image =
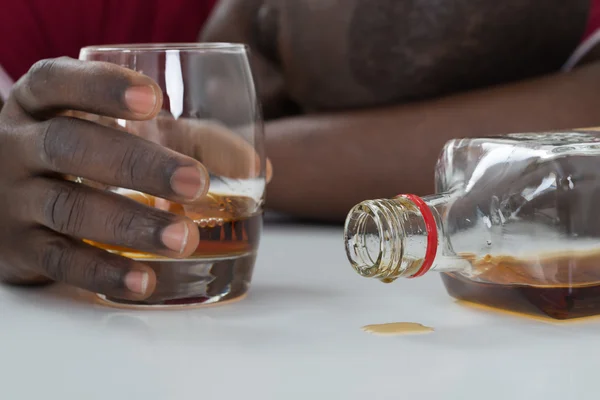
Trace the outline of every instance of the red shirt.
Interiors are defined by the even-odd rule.
[[[202,26],[215,4],[219,0],[0,0],[0,99],[6,96],[13,82],[27,71],[36,60],[66,55],[77,59],[80,47],[89,45],[152,42],[190,42],[195,41]],[[593,0],[583,44],[575,53],[567,65],[571,65],[596,43],[600,41],[600,0]]]
[[[568,71],[579,65],[580,61],[585,58],[586,55],[595,48],[600,45],[600,0],[592,0],[586,31],[582,42],[563,66],[563,71]]]
[[[592,3],[588,23],[585,35],[584,34],[584,39],[587,39],[597,31],[600,30],[600,0],[593,0]]]
[[[202,27],[217,0],[0,0],[0,64],[11,78],[16,80],[28,70],[32,64],[41,59],[65,56],[77,58],[81,47],[91,45],[127,43],[195,42]]]

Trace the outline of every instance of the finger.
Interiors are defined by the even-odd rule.
[[[28,238],[31,251],[23,252],[23,261],[28,267],[52,280],[66,283],[83,289],[113,297],[131,300],[142,300],[150,296],[156,287],[156,276],[153,270],[148,266],[130,259],[112,254],[79,241],[44,229],[35,229],[29,233]]]
[[[199,241],[199,232],[194,222],[183,216],[178,216],[152,207],[150,195],[146,205],[121,195],[102,191],[71,182],[41,178],[36,178],[31,180],[21,192],[24,205],[22,217],[63,234],[104,244],[121,247],[123,251],[133,249],[174,258],[182,258],[191,255],[197,248]]]
[[[218,123],[205,121],[183,120],[182,123],[188,126],[183,137],[188,140],[184,143],[193,143],[194,157],[202,162],[209,171],[216,175],[234,179],[246,179],[259,177],[262,172],[261,158],[253,146],[240,135]],[[170,138],[174,141],[181,138],[173,134]],[[173,143],[173,146],[182,145]]]
[[[203,165],[193,158],[182,155],[157,144],[124,132],[77,118],[58,117],[37,125],[37,130],[30,133],[36,145],[32,146],[28,137],[24,137],[23,151],[29,164],[29,168],[40,173],[50,171],[66,175],[78,176],[113,186],[128,188],[180,202],[190,202],[205,195],[209,186],[209,175]]]
[[[61,112],[56,115],[57,116],[71,117],[86,120],[101,125],[123,131],[127,131],[123,126],[119,125],[119,119],[104,116],[81,111],[67,110],[68,111]]]
[[[38,117],[64,110],[75,110],[119,118],[135,120],[153,118],[162,107],[162,92],[157,84],[147,76],[117,65],[109,63],[76,60],[64,57],[39,61],[18,81],[13,90],[12,95],[16,102],[29,114]]]

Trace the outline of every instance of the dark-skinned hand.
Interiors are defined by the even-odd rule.
[[[128,188],[180,203],[189,203],[205,196],[209,186],[208,170],[195,159],[143,138],[103,124],[71,116],[73,111],[133,121],[152,120],[161,109],[162,95],[156,83],[144,75],[110,64],[62,58],[38,62],[16,85],[0,114],[0,281],[17,284],[30,284],[49,281],[59,281],[109,296],[133,300],[142,300],[151,294],[156,284],[156,278],[152,269],[142,263],[110,253],[84,243],[82,239],[135,249],[173,258],[183,258],[191,254],[198,245],[198,232],[193,222],[185,216],[171,214],[116,194],[70,181],[65,176],[76,176],[107,185]]]

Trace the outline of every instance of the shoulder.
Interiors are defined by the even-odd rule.
[[[0,96],[5,96],[5,87],[10,85],[11,80],[18,80],[37,60],[65,56],[77,58],[81,47],[93,44],[100,44],[154,42],[180,42],[195,41],[202,25],[208,16],[216,0],[135,0],[119,1],[97,0],[0,0],[0,83]]]

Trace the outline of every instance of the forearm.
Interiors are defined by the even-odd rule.
[[[378,109],[321,115],[310,115],[271,122],[266,127],[268,153],[273,163],[275,174],[269,187],[268,206],[273,209],[304,217],[336,221],[342,220],[351,206],[367,198],[389,197],[401,193],[427,194],[433,192],[433,177],[435,162],[444,143],[451,138],[479,136],[516,132],[549,130],[600,125],[600,62],[572,72],[422,103]]]

